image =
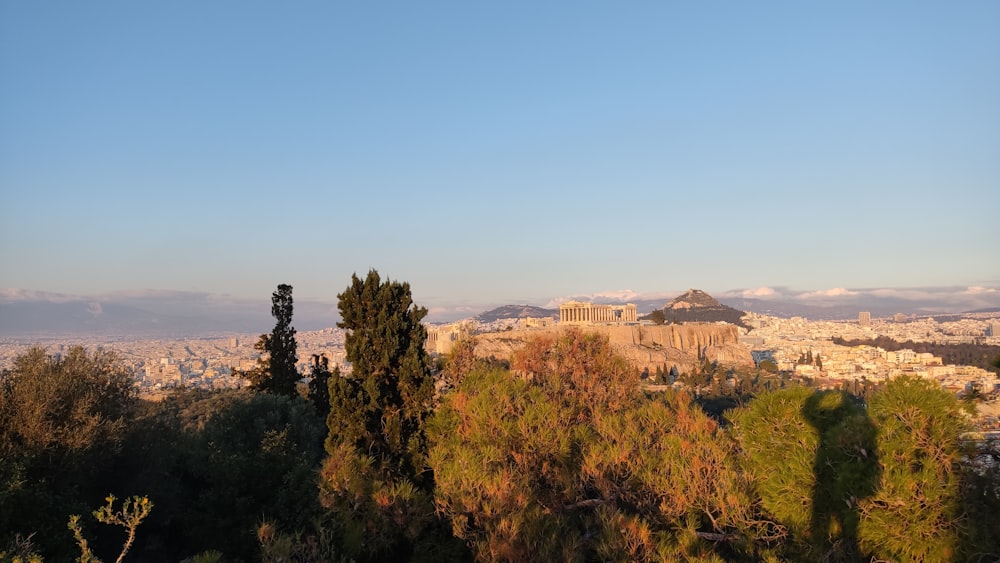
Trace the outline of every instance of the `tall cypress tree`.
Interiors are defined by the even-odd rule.
[[[447,549],[465,548],[451,537],[450,528],[436,518],[432,495],[433,479],[426,467],[427,447],[424,428],[433,396],[433,383],[424,346],[427,332],[420,322],[428,311],[412,302],[409,284],[382,280],[374,269],[363,280],[354,275],[350,286],[338,296],[342,320],[337,326],[347,329],[344,352],[353,370],[344,377],[330,376],[329,385],[328,435],[325,446],[329,454],[320,473],[320,500],[327,509],[345,555],[357,561],[450,560],[462,559]]]
[[[329,368],[329,360],[325,354],[319,355],[314,354],[312,357],[312,365],[310,371],[310,377],[308,385],[308,392],[307,396],[310,402],[312,402],[318,414],[324,419],[328,416],[330,408],[329,391],[329,381],[331,377],[340,377],[339,369],[335,365],[333,373]]]
[[[254,346],[263,355],[258,361],[257,367],[244,373],[244,377],[249,379],[253,388],[266,392],[289,396],[296,395],[296,385],[301,376],[296,369],[297,355],[297,343],[295,339],[296,330],[291,326],[293,311],[292,285],[280,284],[272,295],[272,315],[276,320],[275,326],[270,334],[263,334]]]
[[[421,322],[428,310],[413,303],[409,283],[382,281],[377,271],[371,270],[363,281],[353,274],[351,285],[338,296],[342,320],[337,326],[348,330],[345,340],[346,359],[353,366],[350,376],[330,378],[330,410],[328,421],[327,451],[333,453],[341,443],[347,443],[375,457],[384,468],[416,480],[418,470],[422,468],[426,449],[423,427],[431,406],[433,383],[424,346],[427,334]]]

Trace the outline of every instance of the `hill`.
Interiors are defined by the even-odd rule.
[[[559,311],[556,309],[547,309],[535,306],[527,305],[506,305],[481,313],[473,318],[480,323],[488,323],[505,319],[516,319],[528,317],[558,317]]]
[[[664,310],[693,309],[712,309],[724,307],[720,303],[704,291],[696,289],[691,289],[672,300],[663,307]]]
[[[744,312],[722,304],[707,293],[697,289],[691,289],[667,303],[662,309],[665,322],[679,324],[695,322],[725,322],[747,328],[742,319]],[[650,318],[650,315],[643,318]]]

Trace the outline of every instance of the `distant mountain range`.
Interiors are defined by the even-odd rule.
[[[261,326],[260,319],[246,318],[219,318],[156,313],[129,305],[83,301],[53,302],[27,302],[0,303],[0,336],[25,336],[58,334],[127,335],[139,337],[168,337],[227,331],[249,332]]]
[[[154,311],[130,304],[82,299],[59,301],[33,300],[0,302],[0,336],[21,338],[84,335],[103,336],[127,336],[139,338],[169,338],[226,333],[261,333],[270,331],[274,324],[268,304],[219,307],[207,304],[177,309],[175,313]],[[329,310],[329,305],[296,302],[293,324],[298,330],[315,330],[334,326],[340,317]]]

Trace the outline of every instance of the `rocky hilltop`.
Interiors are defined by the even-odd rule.
[[[667,303],[662,309],[664,320],[668,323],[705,323],[724,322],[747,328],[742,319],[744,315],[743,311],[724,305],[705,292],[697,289],[691,289]]]
[[[602,334],[608,338],[612,348],[640,370],[655,371],[658,367],[675,368],[680,373],[692,372],[699,364],[699,353],[710,361],[716,361],[723,365],[753,366],[749,351],[738,343],[738,329],[735,325],[690,323],[681,325],[650,326],[646,325],[612,326],[599,325],[571,327],[561,326],[480,334],[476,336],[476,355],[483,358],[492,356],[499,359],[510,359],[515,351],[523,347],[529,339],[545,335],[555,335],[564,330],[580,330]]]
[[[723,308],[724,306],[704,291],[696,289],[691,289],[672,300],[662,308],[668,310],[708,308]]]

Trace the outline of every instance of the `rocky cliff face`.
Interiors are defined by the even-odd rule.
[[[723,365],[753,366],[749,350],[738,344],[738,329],[734,325],[689,323],[682,325],[652,326],[639,325],[627,326],[579,326],[579,330],[603,334],[608,338],[612,348],[640,370],[655,371],[658,367],[675,368],[679,373],[692,372],[699,362],[699,351],[710,361],[716,361]],[[514,352],[523,347],[529,339],[548,334],[553,336],[569,328],[556,326],[551,328],[510,331],[482,334],[476,337],[476,354],[480,357],[495,357],[499,359],[510,359]]]

